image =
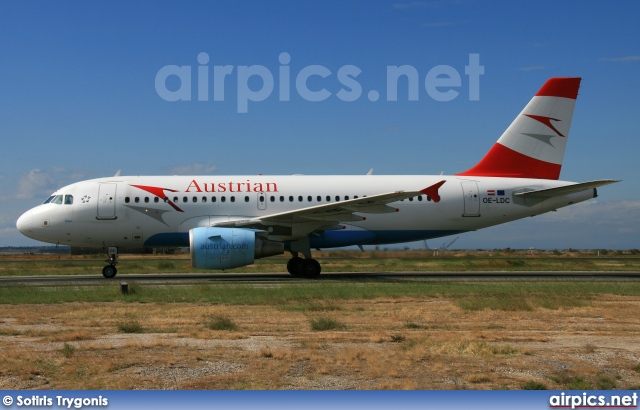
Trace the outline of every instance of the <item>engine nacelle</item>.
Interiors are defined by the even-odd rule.
[[[284,243],[266,240],[256,236],[256,231],[248,229],[234,228],[198,227],[189,231],[191,261],[194,268],[203,269],[228,269],[253,264],[255,259],[284,253]]]

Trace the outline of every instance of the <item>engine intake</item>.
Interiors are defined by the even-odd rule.
[[[284,243],[267,240],[256,236],[256,231],[250,229],[232,228],[199,227],[189,230],[190,251],[192,266],[199,269],[225,269],[239,267],[253,264],[255,259],[276,255],[284,253]]]

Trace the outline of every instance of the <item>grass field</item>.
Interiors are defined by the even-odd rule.
[[[370,272],[393,271],[606,271],[640,271],[640,251],[536,251],[532,257],[528,251],[439,251],[436,257],[433,250],[411,250],[409,251],[373,251],[369,252],[349,251],[328,251],[314,252],[314,256],[322,265],[323,272]],[[39,275],[66,275],[99,273],[105,264],[104,257],[97,255],[74,256],[70,255],[0,255],[0,276]],[[118,273],[199,272],[192,268],[188,254],[178,255],[121,255],[118,267]],[[256,260],[256,264],[230,270],[226,272],[286,272],[286,262],[290,256],[279,256]]]
[[[638,389],[640,385],[640,281],[632,279],[617,282],[599,281],[420,282],[384,281],[353,277],[345,280],[313,280],[306,282],[174,285],[147,285],[129,282],[130,295],[121,295],[117,280],[94,286],[3,286],[0,290],[0,389],[489,389]],[[637,261],[633,255],[569,256],[486,255],[434,257],[411,254],[353,258],[324,254],[325,263],[348,264],[355,267],[372,263],[403,262],[402,270],[410,270],[411,261],[460,266],[517,260],[534,265],[538,259],[548,266],[594,263],[621,264],[634,271]],[[172,263],[171,272],[183,272],[189,260],[138,258],[132,259],[143,271],[153,272],[154,263]],[[52,264],[36,259],[15,264],[33,273]],[[58,263],[78,264],[92,270],[96,261],[60,259]],[[5,260],[0,267],[12,266]],[[519,265],[506,263],[506,269]],[[123,267],[130,263],[123,257]]]

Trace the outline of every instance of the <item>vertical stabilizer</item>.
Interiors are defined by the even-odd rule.
[[[507,129],[481,161],[470,169],[456,175],[467,176],[512,177],[558,180],[560,172],[576,100],[581,79],[572,77],[566,78],[552,78],[547,81]]]

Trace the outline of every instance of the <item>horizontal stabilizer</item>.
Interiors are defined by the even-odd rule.
[[[514,196],[526,198],[550,198],[558,196],[566,195],[615,183],[620,182],[620,180],[596,180],[598,181],[593,181],[575,184],[561,187],[538,190],[534,191],[515,193]]]

